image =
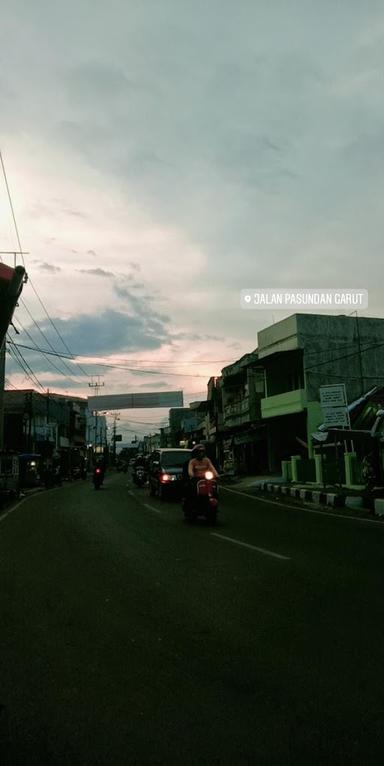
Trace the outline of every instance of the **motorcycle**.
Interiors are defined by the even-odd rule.
[[[190,491],[183,501],[183,511],[185,520],[190,521],[194,521],[201,517],[205,518],[208,524],[215,525],[217,520],[218,504],[218,493],[217,482],[213,475],[212,471],[206,471],[203,479],[197,479],[194,487],[190,486]]]
[[[147,482],[147,476],[145,470],[143,466],[139,466],[134,469],[133,478],[133,480],[136,485],[136,486],[140,487],[144,486]]]
[[[103,473],[101,468],[97,467],[94,471],[93,477],[93,481],[95,490],[99,490],[100,488],[103,483]]]

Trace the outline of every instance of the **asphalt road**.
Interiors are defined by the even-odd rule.
[[[125,474],[108,475],[103,489],[96,493],[88,482],[79,482],[30,497],[8,514],[0,517],[0,763],[21,766],[55,764],[115,766],[137,764],[269,764],[341,764],[376,765],[384,759],[384,704],[383,523],[349,519],[287,508],[226,490],[220,492],[221,511],[217,528],[185,525],[178,504],[149,498],[148,489],[133,490]]]

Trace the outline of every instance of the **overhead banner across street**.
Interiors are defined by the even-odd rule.
[[[160,408],[183,407],[183,391],[170,391],[168,392],[142,393],[138,393],[98,396],[88,397],[88,408],[93,411],[116,410],[143,408]]]

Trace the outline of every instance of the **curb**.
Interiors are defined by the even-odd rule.
[[[368,510],[365,505],[365,500],[364,496],[358,495],[349,496],[317,489],[308,489],[301,487],[296,487],[286,484],[274,484],[270,482],[261,482],[257,485],[242,489],[256,493],[265,492],[284,495],[289,497],[320,506],[335,508],[349,508],[353,510],[360,511]],[[374,503],[374,513],[379,516],[384,516],[384,499],[375,498]]]

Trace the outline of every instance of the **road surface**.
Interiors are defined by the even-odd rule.
[[[149,497],[148,489],[134,489],[127,474],[110,474],[100,492],[95,492],[89,481],[81,481],[29,497],[7,515],[0,516],[0,732],[1,764],[28,766],[46,764],[94,765],[157,764],[254,764],[258,766],[310,764],[379,764],[384,754],[383,568],[384,523],[354,520],[289,508],[224,489],[220,493],[221,511],[217,528],[184,524],[179,504]]]

